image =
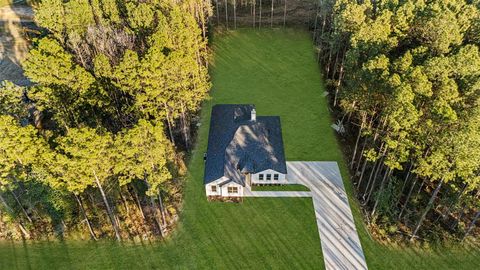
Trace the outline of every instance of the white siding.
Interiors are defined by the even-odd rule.
[[[234,182],[231,182],[226,184],[222,186],[218,185],[229,179],[225,177],[222,177],[206,185],[205,184],[206,195],[209,196],[213,196],[234,197],[242,197],[244,193],[243,190],[243,186],[240,185]],[[236,193],[228,193],[228,187],[234,187],[234,186],[238,188],[238,192]],[[212,186],[216,186],[216,192],[212,192]]]
[[[225,177],[222,177],[206,185],[205,184],[206,195],[209,196],[218,196],[222,195],[221,191],[221,187],[218,185],[221,183],[229,179]],[[217,192],[212,192],[212,186],[216,186]]]
[[[227,197],[243,197],[243,187],[240,185],[234,182],[231,182],[222,186],[222,196]],[[237,187],[238,191],[237,193],[228,193],[228,187]]]
[[[286,175],[269,169],[255,174],[252,174],[252,184],[287,184]],[[274,175],[278,173],[278,180],[274,180]],[[261,173],[263,176],[263,180],[259,180],[259,176]],[[267,175],[270,175],[270,180],[267,180]]]

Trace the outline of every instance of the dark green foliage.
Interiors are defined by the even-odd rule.
[[[462,196],[476,197],[479,189],[480,154],[480,130],[478,123],[480,107],[480,60],[479,43],[474,34],[480,12],[478,3],[464,0],[434,1],[413,0],[409,1],[336,1],[325,16],[329,24],[321,31],[314,34],[321,51],[318,58],[326,65],[326,75],[332,82],[332,100],[334,107],[349,116],[345,123],[354,139],[350,168],[359,178],[359,195],[371,212],[374,220],[379,208],[389,200],[391,209],[410,205],[412,188],[426,195],[422,205],[416,209],[415,222],[405,233],[410,234],[412,239],[416,237],[426,218],[438,220],[435,212],[429,213],[432,208],[444,207],[442,197],[455,196],[446,189],[444,183],[460,187],[466,185],[467,190]],[[391,179],[385,178],[386,172],[396,176],[405,188],[396,190],[394,196],[388,195]],[[401,220],[402,213],[387,211],[382,214],[408,224],[410,220]],[[439,219],[446,225],[452,221],[446,215]],[[407,174],[420,180],[413,182],[407,180]],[[455,219],[460,213],[450,213]],[[425,185],[411,187],[421,183]]]
[[[0,193],[0,202],[6,214],[15,217],[9,225],[13,232],[20,230],[23,237],[36,239],[52,235],[73,236],[88,232],[93,240],[114,233],[117,238],[139,236],[151,238],[169,231],[177,216],[177,211],[169,211],[179,203],[180,181],[184,173],[181,150],[190,151],[192,121],[201,104],[207,97],[210,86],[206,63],[208,58],[205,35],[202,31],[210,7],[201,1],[154,1],[73,0],[69,1],[43,0],[35,7],[36,23],[47,30],[46,36],[34,41],[28,57],[23,66],[26,75],[35,85],[24,89],[5,82],[0,90]],[[11,237],[19,239],[19,233]]]

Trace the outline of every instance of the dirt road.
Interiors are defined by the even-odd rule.
[[[17,6],[8,6],[0,8],[0,81],[9,80],[19,85],[29,85],[30,81],[24,76],[23,71],[21,67],[21,63],[25,58],[28,52],[29,44],[25,37],[25,29],[36,28],[33,19],[33,11],[31,7],[22,5]]]

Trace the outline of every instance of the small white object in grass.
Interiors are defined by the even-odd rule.
[[[201,125],[201,123],[199,122],[195,125],[198,127],[202,126]]]
[[[332,128],[338,132],[338,133],[343,134],[345,133],[345,129],[342,122],[339,119],[336,123],[331,125]]]
[[[323,94],[324,98],[325,97],[330,94],[329,93],[328,91],[324,91]]]

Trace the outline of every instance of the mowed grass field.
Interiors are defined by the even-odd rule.
[[[229,203],[207,202],[203,191],[203,154],[206,150],[210,113],[212,105],[220,103],[252,103],[257,105],[257,115],[281,115],[287,160],[333,160],[339,162],[366,257],[369,269],[478,269],[480,256],[478,250],[457,248],[423,249],[412,248],[404,249],[385,246],[371,240],[364,227],[358,206],[352,195],[352,188],[343,158],[330,125],[330,118],[325,99],[322,95],[324,87],[308,33],[297,29],[277,30],[244,30],[216,36],[213,43],[215,57],[210,68],[213,82],[212,99],[205,103],[201,113],[202,120],[198,135],[198,141],[189,164],[189,174],[185,189],[185,201],[178,230],[167,240],[162,242],[147,242],[140,244],[118,244],[111,241],[91,242],[74,242],[0,243],[0,269],[133,269],[137,268],[158,269],[323,269],[324,265],[311,198],[250,198],[239,204]]]

